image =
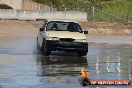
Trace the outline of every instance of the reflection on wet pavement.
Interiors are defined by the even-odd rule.
[[[79,77],[81,76],[80,71],[81,71],[81,67],[85,67],[89,72],[90,79],[128,79],[132,80],[132,46],[130,45],[121,45],[117,44],[115,45],[103,43],[104,44],[90,43],[89,44],[89,52],[87,56],[85,57],[77,57],[75,53],[65,52],[52,52],[52,53],[49,57],[43,56],[40,52],[36,47],[36,39],[34,38],[23,38],[15,39],[1,38],[0,43],[0,88],[72,88],[76,87],[77,88],[81,88],[81,86],[78,81]],[[98,88],[105,88],[107,87],[105,86],[99,86]],[[115,86],[110,86],[106,88],[115,88]],[[130,88],[132,87],[132,86],[125,86],[125,88]],[[116,88],[124,88],[120,86],[116,86]],[[94,86],[91,87],[96,88],[98,87]]]
[[[78,69],[80,69],[80,67],[87,66],[87,59],[84,57],[81,58],[77,57],[71,57],[73,58],[69,57],[65,56],[66,57],[57,56],[53,57],[55,56],[50,57],[38,56],[37,59],[38,64],[39,62],[41,69],[39,70],[43,72],[39,72],[41,73],[40,76],[59,76],[63,75],[61,76],[66,75],[75,76],[81,73],[80,72]]]

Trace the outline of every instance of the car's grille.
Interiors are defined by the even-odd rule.
[[[60,38],[61,41],[65,41],[70,42],[74,41],[76,39],[68,38]]]

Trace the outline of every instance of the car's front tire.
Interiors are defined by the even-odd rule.
[[[79,57],[84,56],[88,55],[87,54],[87,51],[78,51],[77,53]]]
[[[87,42],[86,48],[83,50],[76,51],[78,52],[77,53],[79,57],[84,56],[86,56],[88,52],[88,44]]]
[[[88,52],[88,48],[87,46],[86,50],[83,50],[77,51],[77,53],[79,57],[84,56],[86,56]]]
[[[41,47],[42,53],[42,54],[47,56],[51,54],[51,52],[52,51],[48,50],[46,43],[47,42],[43,40],[42,45],[42,49]]]

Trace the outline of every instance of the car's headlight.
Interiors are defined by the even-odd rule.
[[[87,42],[86,39],[76,39],[75,42]]]
[[[49,37],[48,36],[47,40],[59,40],[59,38]]]

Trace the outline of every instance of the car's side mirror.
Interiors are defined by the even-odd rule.
[[[44,31],[44,28],[40,28],[39,32],[40,31]]]
[[[88,31],[83,31],[84,34],[88,34]]]

